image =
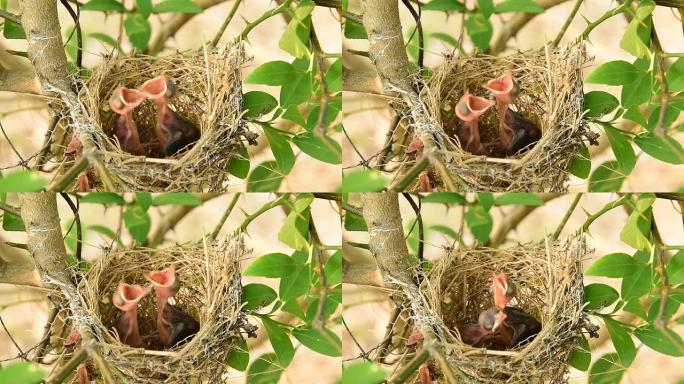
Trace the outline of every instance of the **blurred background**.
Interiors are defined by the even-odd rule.
[[[0,121],[8,137],[25,160],[41,148],[51,115],[45,100],[35,96],[4,92],[0,92]],[[175,35],[166,41],[166,48],[161,54],[182,50],[196,49],[213,39],[236,0],[197,0],[198,4],[211,5],[203,13],[191,16]],[[337,189],[341,181],[339,166],[318,161],[303,153],[299,153],[294,167],[284,180],[280,188],[281,191],[313,191],[310,180],[316,180],[315,191],[332,191]],[[279,38],[287,24],[281,14],[264,21],[250,32],[245,48],[248,56],[254,59],[243,68],[243,77],[265,62],[276,60],[292,61],[292,57],[279,48]],[[327,8],[315,7],[312,20],[324,52],[339,53],[341,45],[340,23],[336,11]],[[231,42],[242,32],[247,22],[255,20],[265,12],[277,6],[279,2],[272,0],[250,0],[241,2],[236,14],[222,37],[221,42]],[[105,16],[102,12],[85,11],[81,15],[81,24],[84,35],[95,32],[108,34],[116,39],[121,33],[121,16]],[[104,55],[112,54],[112,48],[93,38],[84,39],[84,49],[83,62],[86,67],[93,67],[102,60]],[[151,43],[155,41],[162,30],[190,15],[174,15],[165,13],[149,16],[152,27]],[[3,135],[0,139],[0,168],[3,172],[16,167],[19,161]],[[262,134],[258,146],[249,146],[252,166],[273,158],[266,139]],[[26,40],[8,40],[0,35],[0,48],[26,52]],[[60,5],[60,22],[64,36],[69,36],[74,21]],[[0,64],[22,67],[28,65],[28,60],[4,54],[0,56]],[[259,90],[278,96],[279,88],[275,87],[244,84],[243,92]],[[244,191],[246,181],[233,177],[227,191]],[[9,0],[8,11],[19,14],[18,0]],[[132,47],[124,37],[121,47],[127,52]],[[286,130],[290,127],[282,122],[275,123],[277,127]],[[339,141],[341,137],[338,133],[334,138]]]
[[[42,337],[49,310],[44,292],[39,289],[0,284],[0,315],[6,327],[23,351],[35,346]],[[312,351],[301,345],[293,338],[293,344],[296,349],[293,361],[284,371],[280,380],[281,384],[333,383],[340,378],[340,359],[326,356]],[[232,199],[233,194],[225,194],[210,200],[195,208],[167,233],[164,243],[160,247],[186,242],[201,240],[203,236],[211,233]],[[289,254],[293,251],[278,240],[278,233],[287,216],[279,206],[261,215],[250,224],[245,239],[246,247],[253,250],[242,262],[242,270],[251,263],[253,259],[265,254],[279,252]],[[340,246],[341,230],[339,217],[336,206],[324,200],[317,199],[311,204],[312,216],[323,245]],[[230,236],[242,223],[246,215],[253,213],[277,196],[265,193],[251,193],[240,196],[233,211],[222,228],[219,236]],[[83,204],[80,211],[81,221],[89,226],[102,225],[115,231],[120,224],[120,212],[118,207],[105,208],[96,204]],[[89,261],[96,260],[102,253],[101,248],[111,246],[111,240],[92,230],[84,233],[83,258]],[[262,354],[273,350],[263,329],[259,329],[257,339],[248,339],[251,361]],[[19,352],[3,329],[0,333],[0,361],[5,364],[16,358]],[[150,208],[149,212],[152,218],[152,232],[159,225],[160,219],[177,207],[162,206]],[[59,211],[63,228],[68,227],[73,215],[66,203],[58,196]],[[7,232],[0,229],[0,238],[4,241],[22,243],[26,241],[24,232]],[[278,279],[243,277],[243,285],[256,282],[269,285],[278,292]],[[227,383],[236,384],[245,382],[245,373],[230,369]],[[278,313],[274,319],[286,323],[296,320],[287,313]],[[131,243],[127,231],[123,231],[121,240],[126,244]],[[8,204],[18,206],[17,196],[10,196]],[[341,336],[341,325],[331,329]],[[252,318],[250,322],[262,328],[259,321]],[[310,374],[313,366],[317,367],[315,375]],[[46,361],[54,360],[54,356],[48,355]],[[126,200],[133,199],[130,194]]]
[[[356,342],[367,352],[383,340],[388,322],[394,307],[388,298],[387,290],[371,285],[344,284],[343,292],[344,318],[350,330],[343,333],[343,364],[362,361],[358,358],[361,352]],[[508,240],[503,247],[529,242],[543,241],[545,235],[552,235],[574,199],[575,194],[566,194],[551,200],[535,209],[514,229],[508,233]],[[621,383],[632,383],[675,384],[684,377],[680,358],[673,358],[651,350],[634,338],[638,351],[636,359],[626,371]],[[620,240],[620,233],[628,216],[624,209],[617,208],[602,216],[591,225],[587,239],[588,246],[594,249],[593,257],[582,261],[585,269],[597,259],[609,253],[622,252],[631,254],[635,251]],[[684,238],[684,228],[681,211],[675,201],[658,199],[653,206],[653,214],[665,244],[680,244]],[[561,237],[569,236],[585,223],[588,213],[594,213],[620,196],[608,193],[591,193],[583,196],[561,233]],[[459,207],[448,208],[443,204],[423,204],[421,211],[425,227],[444,225],[457,232],[463,223],[463,210]],[[365,269],[370,281],[382,282],[379,272],[375,269],[369,252],[345,245],[345,269],[353,264]],[[424,240],[424,254],[426,259],[434,261],[444,254],[444,246],[454,246],[454,240],[432,230]],[[590,339],[593,361],[604,354],[615,350],[604,328],[599,339]],[[408,234],[416,213],[401,195],[399,199],[407,242],[418,242],[417,236]],[[494,223],[493,233],[497,232],[506,218],[519,207],[505,206],[492,208]],[[585,277],[585,285],[600,282],[620,290],[620,279]],[[344,241],[367,243],[368,233],[345,231]],[[570,383],[589,383],[588,374],[571,368],[569,379]],[[473,239],[466,228],[464,235],[465,244],[472,244]],[[684,334],[684,324],[672,328],[680,335]],[[350,204],[359,205],[358,197],[349,199]],[[386,360],[391,361],[398,357],[390,354]],[[684,309],[680,308],[678,314],[684,314]],[[603,324],[592,318],[594,324]],[[397,367],[389,366],[390,372]]]
[[[388,106],[388,98],[363,93],[345,92],[343,101],[345,117],[344,124],[351,140],[365,159],[379,152],[383,145],[388,128],[393,117],[393,111]],[[639,158],[635,168],[623,183],[622,191],[673,191],[684,187],[684,167],[659,161],[643,153],[635,147]],[[553,40],[573,8],[575,1],[566,1],[536,16],[519,31],[517,35],[509,40],[508,49],[501,54],[511,53],[517,50],[536,49]],[[585,76],[601,63],[614,60],[624,60],[633,61],[633,57],[619,47],[620,40],[628,24],[623,16],[619,15],[604,22],[591,33],[587,49],[589,56],[595,59],[584,68]],[[673,8],[656,7],[653,17],[653,24],[659,36],[665,52],[684,52],[684,38],[682,34],[681,18]],[[594,21],[619,3],[614,0],[584,0],[563,38],[562,42],[571,42],[584,31],[588,21]],[[457,38],[463,29],[462,17],[458,15],[447,17],[444,12],[423,11],[421,19],[425,35],[438,32]],[[443,60],[443,54],[453,53],[453,48],[437,38],[429,38],[425,47],[425,67],[436,68]],[[593,168],[614,157],[606,137],[601,137],[599,147],[590,147]],[[343,164],[344,168],[358,166],[360,159],[346,138],[343,142]],[[400,14],[406,42],[415,25],[414,18],[400,2]],[[345,54],[345,66],[359,70],[367,67],[371,61],[352,54]],[[494,14],[490,19],[494,28],[494,40],[505,22],[512,18],[513,14]],[[344,39],[345,49],[367,51],[368,44],[366,40]],[[587,191],[587,181],[571,176],[569,187],[571,191]],[[590,84],[584,86],[585,91],[604,90],[620,97],[620,88]],[[349,0],[349,11],[360,13],[360,0]],[[466,34],[464,41],[464,49],[469,52],[473,47]],[[679,132],[672,136],[684,143],[684,133],[680,127]],[[475,7],[475,0],[465,0],[469,8]],[[410,41],[406,48],[415,50],[419,47]],[[677,125],[684,121],[680,114]]]

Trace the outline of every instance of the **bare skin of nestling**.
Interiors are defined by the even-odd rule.
[[[478,120],[482,114],[494,104],[493,102],[484,98],[471,95],[467,90],[455,107],[456,116],[462,121],[461,125],[457,128],[456,133],[462,148],[466,151],[476,155],[486,155],[486,150],[481,142],[478,124]]]
[[[138,129],[133,117],[134,109],[140,105],[146,98],[145,94],[137,90],[123,87],[117,87],[109,100],[109,104],[112,111],[118,114],[115,124],[115,134],[123,150],[134,155],[144,155],[144,151],[140,141]]]
[[[137,307],[139,302],[148,292],[148,290],[138,285],[131,285],[121,282],[118,286],[113,295],[112,303],[123,312],[119,317],[116,328],[119,335],[120,341],[133,347],[142,347],[145,345],[140,336],[137,317]]]

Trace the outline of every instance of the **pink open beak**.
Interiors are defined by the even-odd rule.
[[[492,328],[492,331],[496,331],[500,325],[504,322],[507,317],[508,316],[504,313],[500,311],[495,315],[495,319],[494,324]]]
[[[117,324],[117,329],[122,342],[135,347],[144,345],[140,337],[137,319],[137,307],[139,302],[149,291],[138,285],[131,285],[121,282],[117,288],[113,295],[112,301],[115,306],[123,312],[121,315]]]
[[[507,123],[507,119],[506,119],[509,107],[513,100],[518,95],[519,90],[513,78],[511,70],[507,70],[503,75],[487,82],[484,86],[484,88],[491,92],[496,100],[499,113],[499,129],[501,145],[502,148],[508,148],[512,139],[513,134],[513,130]]]
[[[151,272],[144,276],[152,283],[156,295],[157,317],[157,326],[159,334],[159,338],[165,345],[169,343],[172,330],[171,325],[166,318],[171,313],[166,310],[168,299],[177,293],[180,287],[180,282],[175,275],[175,264],[163,270]]]
[[[515,295],[515,286],[511,283],[509,283],[505,274],[502,272],[493,278],[493,283],[492,287],[494,298],[495,305],[498,310],[503,310],[508,303],[512,300]]]
[[[467,90],[455,107],[455,112],[458,118],[464,122],[465,132],[458,135],[461,141],[461,145],[463,149],[477,155],[485,154],[485,150],[481,143],[480,134],[478,124],[478,120],[481,115],[495,103],[482,97],[471,95]]]
[[[171,111],[168,106],[168,99],[175,94],[175,86],[165,74],[146,81],[138,89],[142,92],[155,103],[157,110],[157,121],[155,129],[155,133],[159,142],[160,150],[164,151],[169,137],[169,132],[164,127],[164,123]]]
[[[116,123],[117,136],[121,142],[123,149],[133,154],[138,155],[144,154],[141,146],[138,129],[133,117],[133,110],[142,103],[146,98],[145,94],[137,90],[123,87],[118,87],[109,100],[109,104],[113,112],[121,115]]]

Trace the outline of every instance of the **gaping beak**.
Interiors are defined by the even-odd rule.
[[[114,91],[108,102],[112,111],[118,114],[125,114],[125,105],[121,96],[124,87],[117,87]]]
[[[154,287],[155,290],[158,295],[167,298],[171,297],[177,293],[180,287],[180,282],[175,275],[175,265],[172,265],[167,268],[160,271],[153,271],[144,276],[150,281]]]
[[[146,95],[142,92],[138,90],[134,89],[129,89],[121,86],[120,97],[124,105],[129,108],[134,108],[141,104],[146,98]]]
[[[113,304],[122,311],[127,312],[137,307],[138,302],[150,291],[138,285],[131,285],[121,282],[117,288],[113,295]]]
[[[457,104],[455,110],[457,117],[465,122],[469,122],[476,119],[484,113],[489,108],[495,104],[495,103],[485,98],[471,95],[467,90]]]
[[[517,85],[514,81],[512,75],[512,71],[509,69],[501,76],[487,82],[483,87],[491,92],[498,101],[504,103],[510,104],[519,91]]]
[[[164,97],[171,97],[175,92],[175,87],[173,84],[165,74],[146,81],[138,89],[143,92],[150,98],[154,100]]]

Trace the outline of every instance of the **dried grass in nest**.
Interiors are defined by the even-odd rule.
[[[92,135],[107,168],[124,185],[121,189],[153,191],[222,190],[228,178],[228,165],[244,147],[242,140],[254,141],[254,134],[248,131],[245,123],[241,118],[242,96],[240,70],[245,61],[244,50],[240,42],[208,51],[181,52],[161,57],[144,56],[111,58],[94,69],[79,95],[85,115],[91,124]],[[136,88],[145,81],[165,73],[178,85],[178,94],[172,98],[170,103],[180,115],[194,123],[201,130],[201,138],[192,148],[168,158],[159,158],[136,156],[122,150],[114,134],[114,124],[116,116],[109,108],[108,101],[115,88],[121,86]],[[152,102],[147,100],[133,112],[143,144],[155,140],[156,111]]]
[[[427,82],[422,98],[432,119],[444,129],[446,148],[443,156],[449,170],[455,177],[463,181],[463,189],[497,191],[563,191],[567,190],[568,169],[581,143],[581,136],[586,130],[586,124],[581,117],[583,109],[582,66],[588,61],[582,44],[551,49],[521,52],[508,56],[492,56],[481,54],[474,56],[448,58],[435,72]],[[514,103],[518,111],[542,129],[542,138],[533,148],[516,156],[505,158],[495,158],[474,155],[462,149],[455,135],[455,127],[458,121],[454,114],[454,107],[466,90],[477,96],[490,97],[483,86],[488,80],[502,75],[508,69],[512,70],[514,78],[520,87],[520,93]],[[490,108],[479,121],[482,143],[498,141],[498,108]]]
[[[422,287],[427,307],[426,311],[439,321],[435,328],[441,339],[447,361],[451,366],[473,382],[482,383],[567,383],[567,362],[575,347],[587,315],[583,310],[583,280],[581,261],[590,253],[582,236],[572,239],[536,244],[526,244],[504,249],[484,248],[452,251],[435,263]],[[536,317],[542,324],[542,331],[529,343],[508,351],[496,351],[472,347],[462,342],[456,330],[458,325],[477,322],[480,312],[493,306],[493,299],[490,287],[494,273],[502,270],[517,287],[517,295],[511,305],[521,308]]]
[[[178,245],[161,249],[135,249],[116,251],[104,255],[89,269],[79,287],[86,319],[80,319],[90,325],[101,352],[120,382],[153,383],[223,382],[221,378],[226,369],[227,358],[240,340],[240,328],[246,327],[246,320],[240,310],[241,300],[240,260],[247,252],[241,239],[237,237],[230,240],[220,239],[208,244],[197,243]],[[120,342],[116,336],[115,325],[120,312],[111,302],[112,295],[119,282],[123,281],[130,284],[148,285],[143,273],[165,268],[173,263],[176,267],[176,273],[182,284],[179,292],[174,297],[176,306],[200,322],[200,330],[196,336],[186,343],[170,349],[160,350],[133,348]],[[152,335],[156,329],[156,310],[153,292],[140,301],[138,316],[141,336]]]

